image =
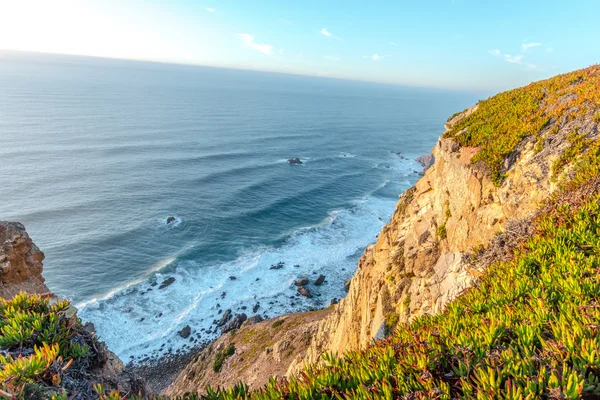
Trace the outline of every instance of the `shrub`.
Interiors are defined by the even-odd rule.
[[[280,319],[276,321],[271,325],[273,327],[271,328],[276,328],[282,325],[285,321],[285,319]]]
[[[479,151],[472,159],[473,163],[481,161],[489,167],[492,181],[499,185],[503,182],[502,165],[507,156],[511,154],[522,140],[530,136],[536,136],[552,121],[564,115],[572,119],[586,114],[590,110],[597,109],[600,105],[600,66],[596,65],[581,70],[557,76],[546,80],[533,83],[524,87],[501,93],[478,103],[478,109],[454,125],[444,136],[455,138],[461,146],[479,147]]]
[[[235,353],[235,347],[233,343],[231,343],[226,347],[218,352],[213,363],[213,371],[217,373],[221,370],[223,363],[226,359]]]

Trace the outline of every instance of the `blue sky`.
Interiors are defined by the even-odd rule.
[[[252,69],[420,86],[478,90],[502,90],[600,62],[600,22],[600,1],[526,1],[443,0],[419,1],[318,1],[262,0],[152,1],[0,0],[0,49],[50,52]]]

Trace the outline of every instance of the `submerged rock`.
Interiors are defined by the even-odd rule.
[[[223,314],[219,321],[216,322],[217,327],[218,326],[222,326],[224,325],[231,319],[232,315],[231,316],[232,312],[231,309],[227,309]]]
[[[191,332],[191,327],[188,325],[187,324],[184,328],[179,331],[178,330],[178,334],[184,339],[186,339],[190,336]]]
[[[170,277],[166,279],[160,284],[159,289],[163,289],[169,286],[174,283],[176,279],[174,277]]]
[[[169,224],[176,221],[176,218],[174,216],[170,216],[166,219],[166,223]]]
[[[321,274],[321,275],[318,276],[314,283],[317,286],[319,286],[323,284],[325,280],[325,276]]]
[[[288,159],[288,163],[291,164],[300,164],[304,163],[300,160],[301,159],[297,157],[295,158]]]

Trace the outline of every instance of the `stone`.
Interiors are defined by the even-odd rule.
[[[295,158],[288,159],[288,163],[291,164],[300,164],[304,163],[300,160],[301,159],[297,157]]]
[[[424,155],[416,158],[415,161],[417,161],[423,168],[423,172],[430,168],[430,167],[434,165],[435,161],[435,159],[434,155],[430,153],[431,154]]]
[[[241,313],[241,314],[236,315],[228,324],[222,327],[221,332],[222,334],[226,333],[235,329],[239,329],[242,325],[247,319],[247,315],[245,313]]]
[[[184,328],[179,331],[178,330],[178,334],[184,339],[186,339],[190,336],[191,332],[191,327],[188,325],[187,324]]]
[[[176,218],[174,216],[170,216],[166,219],[166,223],[169,224],[176,221]]]
[[[253,313],[256,313],[259,308],[260,308],[260,304],[258,303],[256,303],[253,307],[252,309]]]
[[[231,318],[232,317],[232,313],[231,309],[227,309],[223,314],[220,319],[220,320],[216,322],[216,325],[220,327],[221,326],[225,325]]]
[[[297,288],[298,293],[308,298],[312,298],[312,295],[309,289],[303,286],[301,286]]]
[[[314,283],[314,285],[319,286],[323,284],[325,280],[325,275],[322,275],[322,274],[318,276]]]
[[[308,285],[309,281],[309,279],[307,278],[301,278],[296,280],[295,281],[295,285],[298,286],[304,286]]]
[[[229,279],[231,280],[235,280],[238,278],[235,276],[230,276]]]
[[[248,318],[245,323],[247,325],[255,324],[263,321],[265,319],[261,316],[259,315],[255,315],[253,316]]]
[[[333,298],[330,302],[330,306],[333,305],[338,304],[339,300],[337,298]]]
[[[177,280],[173,277],[170,277],[166,279],[160,284],[159,289],[163,289],[169,286],[175,282]]]

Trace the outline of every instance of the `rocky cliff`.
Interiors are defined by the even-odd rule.
[[[308,364],[318,363],[324,352],[340,354],[346,351],[364,349],[374,340],[386,337],[399,325],[422,315],[439,313],[445,305],[475,283],[491,262],[510,257],[513,248],[530,234],[530,222],[543,205],[560,187],[561,178],[574,173],[566,157],[581,141],[598,141],[598,103],[590,95],[589,87],[595,87],[600,74],[597,67],[586,71],[587,75],[574,73],[500,95],[484,103],[482,112],[479,104],[452,117],[445,126],[446,130],[433,149],[434,163],[414,186],[401,196],[391,220],[382,230],[376,243],[365,250],[351,283],[348,296],[304,330],[297,330],[291,340],[295,347],[308,346],[286,362],[275,363],[269,356],[269,349],[279,345],[276,340],[264,348],[260,363],[274,363],[269,373],[294,375]],[[201,389],[209,382],[197,378],[205,367],[193,361],[168,390],[173,394]],[[485,120],[483,125],[496,127],[486,130],[501,137],[505,133],[506,143],[499,144],[488,138],[489,145],[473,140],[479,120]],[[237,366],[242,355],[235,354],[230,357],[228,378],[215,380],[216,385],[230,385],[245,377]],[[502,155],[500,163],[480,157],[489,147],[497,146],[493,153]],[[211,360],[218,354],[213,348],[202,351],[198,359]],[[258,376],[252,380],[254,386],[266,383],[269,376]],[[234,338],[221,338],[221,347],[238,341]],[[488,113],[495,113],[497,121],[489,118]],[[516,123],[515,129],[503,120]],[[502,106],[506,111],[496,110]]]
[[[31,293],[46,293],[49,291],[45,284],[42,275],[42,262],[45,256],[32,241],[22,224],[13,222],[0,221],[0,297],[5,298],[11,298],[22,290]]]

